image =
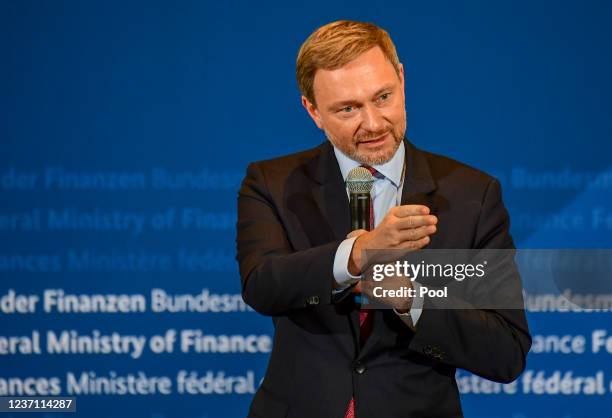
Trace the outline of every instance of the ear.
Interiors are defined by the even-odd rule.
[[[308,100],[304,95],[301,96],[301,100],[303,107],[304,107],[319,129],[323,129],[323,124],[319,113],[318,110],[315,105]]]
[[[402,95],[406,94],[405,93],[404,82],[404,68],[402,63],[399,63],[399,76],[401,87]]]

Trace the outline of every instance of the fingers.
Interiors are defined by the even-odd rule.
[[[430,236],[426,236],[424,237],[419,239],[415,241],[405,241],[400,244],[395,248],[404,249],[412,249],[414,250],[422,248],[429,244],[430,240]]]
[[[419,227],[424,226],[436,225],[438,220],[436,216],[432,215],[412,215],[397,219],[395,224],[398,229],[404,229],[415,228]]]
[[[435,225],[427,225],[416,228],[402,230],[398,231],[398,238],[400,242],[409,241],[416,241],[429,235],[435,233],[437,229]]]
[[[403,205],[401,206],[397,206],[391,209],[388,214],[390,217],[389,221],[395,224],[398,229],[414,228],[426,225],[435,225],[438,220],[435,215],[431,215],[428,207],[423,205]]]
[[[359,237],[356,241],[351,256],[352,258],[356,251],[367,249],[416,249],[421,248],[429,244],[429,235],[436,233],[438,219],[436,216],[429,214],[429,210],[426,206],[420,205],[405,205],[401,206],[397,206],[391,209],[381,224],[371,231],[360,230],[354,231],[347,235],[348,238]]]
[[[413,215],[427,215],[431,212],[428,207],[423,205],[400,205],[402,206],[397,206],[391,209],[390,212],[397,217],[401,217],[400,218]]]

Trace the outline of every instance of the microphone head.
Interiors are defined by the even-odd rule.
[[[356,167],[349,172],[346,180],[346,184],[350,194],[362,194],[366,193],[369,194],[372,188],[374,182],[374,178],[371,173],[367,168],[363,167]]]

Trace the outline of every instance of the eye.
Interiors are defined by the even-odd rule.
[[[345,113],[350,113],[354,110],[353,106],[346,106],[342,108],[341,107],[340,112]]]
[[[389,100],[388,99],[391,93],[385,93],[381,95],[378,100],[382,102],[383,101]]]

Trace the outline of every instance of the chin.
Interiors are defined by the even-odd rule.
[[[354,150],[352,157],[355,160],[363,164],[368,165],[380,165],[385,163],[392,159],[399,145],[399,143],[391,148],[387,149],[383,149],[367,153],[361,152]]]

